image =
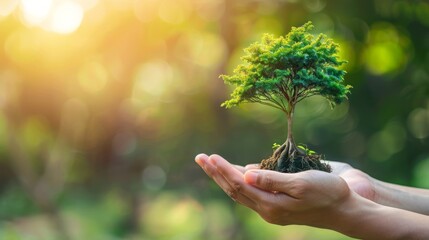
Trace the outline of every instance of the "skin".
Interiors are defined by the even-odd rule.
[[[249,165],[244,167],[231,164],[220,156],[200,154],[196,157],[196,161],[211,178],[235,201],[257,212],[263,219],[272,224],[285,225],[298,224],[330,229],[337,231],[349,236],[362,239],[429,239],[429,216],[423,215],[429,212],[428,191],[385,183],[375,179],[362,172],[343,163],[330,162],[334,172],[330,173],[314,170],[291,174],[259,169],[257,165]]]

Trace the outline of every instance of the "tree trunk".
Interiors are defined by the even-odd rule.
[[[287,134],[287,138],[286,143],[289,139],[289,141],[293,142],[293,134],[292,130],[293,124],[293,112],[292,112],[288,114],[287,115],[287,123],[288,121],[287,129],[288,133]]]
[[[287,153],[291,154],[293,150],[297,150],[297,149],[294,142],[293,135],[293,107],[290,107],[290,112],[286,113],[287,123],[287,137],[284,143],[278,148],[276,150],[273,155],[274,156],[277,158],[284,152],[286,151]]]
[[[292,127],[293,129],[293,115],[294,107],[290,106],[289,110],[286,114],[288,123],[287,128],[288,131],[286,141],[279,147],[278,147],[270,158],[262,160],[261,165],[261,169],[266,169],[273,170],[281,172],[294,173],[312,169],[319,170],[327,172],[331,172],[331,167],[327,164],[320,161],[322,157],[321,155],[313,154],[308,154],[306,150],[301,149],[297,147],[294,141]]]
[[[301,151],[296,147],[293,136],[293,122],[294,106],[290,106],[290,110],[287,114],[286,112],[287,122],[287,137],[286,141],[282,144],[282,146],[277,149],[274,154],[278,159],[277,162],[277,168],[279,169],[287,163],[285,162],[289,161],[289,159],[294,157],[297,153],[301,153]]]

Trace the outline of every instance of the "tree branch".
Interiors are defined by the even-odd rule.
[[[314,96],[320,94],[316,91],[312,92],[306,94],[299,98],[298,99],[296,103],[298,103],[304,99],[309,97]]]
[[[249,99],[249,102],[253,102],[262,104],[268,106],[273,107],[280,110],[285,112],[286,110],[282,107],[269,101],[270,100],[265,101],[261,99]]]
[[[268,101],[272,102],[277,105],[283,109],[285,108],[284,104],[281,104],[283,103],[276,100],[276,99],[272,97],[268,94],[267,93],[263,93],[263,95]]]

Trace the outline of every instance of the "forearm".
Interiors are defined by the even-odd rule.
[[[424,195],[429,196],[429,189],[414,188],[414,187],[403,186],[395,184],[382,182],[383,181],[377,180],[383,183],[392,188],[409,192],[411,193]]]
[[[429,239],[429,217],[424,215],[395,208],[384,206],[365,199],[353,193],[349,200],[342,206],[338,208],[337,221],[332,228],[332,229],[353,237],[361,239],[407,239],[411,240],[416,239]]]
[[[429,215],[429,190],[402,186],[383,182],[379,180],[374,179],[375,192],[376,192],[374,201],[380,204],[396,208],[400,208],[406,210],[411,211],[422,214]]]

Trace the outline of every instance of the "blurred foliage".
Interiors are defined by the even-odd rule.
[[[340,44],[340,57],[348,60],[346,83],[354,86],[349,103],[341,104],[332,111],[324,98],[313,97],[301,102],[295,116],[295,139],[318,152],[323,152],[328,159],[348,162],[382,180],[428,188],[429,130],[429,3],[425,1],[382,0],[378,1],[275,0],[271,1],[243,0],[42,0],[1,0],[0,9],[0,239],[313,239],[349,239],[335,232],[299,226],[280,227],[267,224],[254,213],[233,203],[194,165],[193,158],[199,152],[218,153],[237,164],[256,162],[271,154],[272,142],[281,142],[286,136],[286,120],[280,112],[262,106],[248,105],[227,111],[219,107],[231,92],[217,76],[230,73],[237,64],[244,48],[267,32],[278,36],[287,33],[291,28],[312,20],[318,33],[327,34]]]

